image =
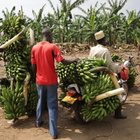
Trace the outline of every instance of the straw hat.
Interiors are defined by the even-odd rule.
[[[95,34],[95,39],[98,40],[99,40],[105,37],[105,36],[103,32],[104,31],[100,31],[96,33]]]

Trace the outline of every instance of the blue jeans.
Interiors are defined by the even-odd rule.
[[[57,135],[57,125],[58,109],[58,103],[57,88],[58,84],[54,85],[40,85],[36,84],[38,93],[38,99],[39,97],[36,111],[37,121],[37,125],[39,125],[42,121],[42,111],[44,103],[44,100],[47,95],[47,104],[49,116],[49,128],[50,134],[53,138],[54,137]]]

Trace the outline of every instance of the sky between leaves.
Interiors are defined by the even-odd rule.
[[[22,7],[25,15],[26,15],[31,18],[33,18],[32,10],[34,10],[38,16],[39,9],[40,10],[44,4],[46,4],[44,10],[43,15],[47,15],[48,12],[53,13],[53,9],[51,7],[48,1],[46,0],[0,0],[0,18],[3,18],[3,15],[2,10],[6,11],[6,7],[10,12],[14,5],[15,7],[16,5],[16,13],[21,9],[21,5]],[[137,14],[140,10],[140,0],[127,0],[127,2],[121,11],[122,12],[127,15],[126,9],[127,10],[129,11],[136,10]],[[106,3],[106,7],[110,7],[109,6],[108,0],[87,0],[85,3],[79,6],[86,10],[92,5],[92,7],[94,7],[96,2],[98,1],[98,7],[102,6],[101,5],[101,3]],[[60,6],[59,0],[51,0],[55,8],[58,6],[59,8]],[[83,14],[80,10],[76,8],[77,9],[72,10],[72,13],[76,15],[77,14],[83,15],[81,14]],[[71,0],[71,4],[72,3],[76,0]],[[119,1],[121,0],[117,0]]]

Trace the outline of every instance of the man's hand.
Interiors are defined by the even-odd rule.
[[[74,62],[76,62],[80,59],[79,58],[75,58],[71,60],[64,59],[61,61],[64,65],[68,65]]]
[[[81,59],[77,58],[74,58],[74,60],[73,58],[74,62],[76,62]]]

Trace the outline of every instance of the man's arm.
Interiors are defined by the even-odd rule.
[[[79,60],[79,58],[75,58],[71,60],[64,59],[61,61],[64,65],[68,65]]]
[[[106,59],[110,69],[114,72],[119,73],[120,73],[120,71],[124,68],[122,66],[118,66],[113,63],[109,50],[107,49],[104,55],[105,59]]]

